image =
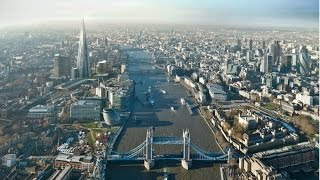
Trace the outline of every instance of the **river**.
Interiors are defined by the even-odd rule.
[[[164,72],[153,68],[155,66],[151,62],[151,56],[147,51],[132,51],[128,53],[130,57],[127,66],[130,78],[136,81],[136,95],[139,100],[135,101],[132,118],[128,121],[113,148],[119,152],[125,152],[130,150],[142,143],[145,140],[147,128],[153,126],[155,129],[154,136],[165,136],[182,137],[183,129],[190,129],[191,142],[206,151],[215,152],[221,152],[215,141],[212,133],[206,123],[197,112],[192,117],[185,106],[181,105],[180,98],[184,98],[189,104],[195,104],[194,98],[188,97],[186,89],[182,86],[173,82],[168,82]],[[163,179],[164,169],[169,173],[169,179],[185,180],[188,179],[199,179],[203,180],[208,179],[220,179],[220,172],[218,164],[209,163],[203,164],[195,162],[190,170],[186,170],[182,168],[180,162],[171,160],[156,161],[155,167],[149,171],[144,168],[143,163],[139,164],[108,164],[106,178],[109,179]],[[155,155],[170,154],[178,154],[182,152],[182,145],[153,145]],[[148,104],[145,93],[146,93],[150,85],[155,102],[154,107]],[[170,109],[174,107],[174,112]]]

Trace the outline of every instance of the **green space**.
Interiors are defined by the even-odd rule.
[[[88,123],[81,123],[81,127],[82,126],[89,129],[94,128],[98,128],[98,123],[92,122]]]
[[[276,103],[268,102],[270,103],[266,103],[265,105],[262,105],[263,107],[270,110],[274,110],[278,109],[279,105],[275,104]]]
[[[81,123],[80,125],[84,128],[85,128],[89,131],[87,135],[87,140],[90,145],[94,144],[98,135],[98,134],[103,135],[105,134],[103,133],[111,132],[112,134],[116,132],[119,127],[118,126],[114,127],[106,128],[100,128],[98,127],[98,123],[92,122],[88,123]]]
[[[310,139],[314,138],[315,134],[317,134],[319,130],[319,121],[316,121],[311,118],[311,117],[303,115],[297,115],[292,118],[292,122],[296,125],[295,126],[305,133],[306,136]]]

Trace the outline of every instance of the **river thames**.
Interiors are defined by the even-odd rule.
[[[140,144],[145,140],[147,128],[151,127],[155,127],[154,136],[165,136],[182,137],[182,133],[184,129],[190,129],[191,142],[206,151],[213,152],[221,152],[214,139],[214,136],[210,129],[196,110],[192,117],[185,106],[181,105],[180,100],[182,97],[190,104],[194,104],[195,100],[188,96],[187,90],[182,86],[173,82],[168,82],[167,77],[163,70],[154,69],[154,64],[151,63],[152,57],[147,51],[129,51],[129,60],[127,69],[131,79],[136,81],[135,92],[138,99],[135,102],[132,116],[128,121],[114,146],[114,150],[121,152],[126,152],[134,148]],[[155,161],[155,167],[151,170],[146,170],[143,164],[108,164],[106,178],[111,179],[163,179],[165,169],[169,174],[169,179],[185,180],[188,179],[199,179],[203,180],[208,179],[221,179],[220,176],[219,164],[194,162],[190,170],[182,169],[180,161],[166,160]],[[182,153],[182,145],[153,145],[155,155],[178,154]],[[153,107],[148,102],[145,95],[150,85],[155,102]],[[172,106],[175,110],[171,110]]]

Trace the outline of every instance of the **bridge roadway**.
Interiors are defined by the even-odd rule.
[[[154,126],[155,129],[154,134],[155,137],[182,137],[182,129],[190,129],[191,138],[191,142],[206,151],[213,152],[221,152],[210,129],[197,111],[191,116],[185,106],[181,105],[180,100],[182,97],[190,104],[195,104],[195,101],[187,95],[185,88],[179,84],[167,81],[167,76],[162,72],[157,73],[151,73],[142,77],[143,84],[136,84],[136,95],[142,103],[136,102],[134,106],[132,118],[127,123],[114,146],[114,150],[120,152],[126,152],[138,146],[141,142],[145,141],[147,128]],[[219,166],[215,165],[211,166],[199,167],[189,170],[187,176],[180,165],[168,165],[171,167],[165,167],[171,172],[176,174],[174,179],[215,179],[220,178]],[[141,78],[140,74],[130,74],[130,72],[136,72],[140,70],[144,71],[148,70],[152,71],[153,64],[143,62],[139,63],[139,57],[145,58],[149,56],[144,51],[135,51],[129,55],[135,56],[136,62],[129,61],[128,66],[129,77],[137,82]],[[109,175],[111,179],[127,179],[135,175],[139,175],[141,164],[134,168],[128,168],[116,166],[110,167],[111,174]],[[165,147],[161,145],[153,145],[154,155],[180,154],[182,150],[182,145],[166,145]],[[146,92],[151,85],[155,103],[153,107],[147,104],[145,92]],[[157,179],[152,173],[150,174],[143,174],[150,179]],[[158,168],[166,165],[157,164],[154,171],[162,171]],[[127,176],[122,172],[127,170],[131,172],[132,176]],[[171,111],[170,107],[174,107],[175,111]],[[165,95],[161,90],[167,91]]]

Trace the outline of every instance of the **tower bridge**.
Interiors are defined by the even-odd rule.
[[[147,76],[156,74],[163,73],[163,70],[159,69],[152,69],[148,70],[132,70],[130,71],[130,75],[138,75],[143,76],[147,75]]]
[[[183,130],[183,134],[182,138],[170,137],[153,137],[153,128],[148,128],[146,138],[141,144],[131,150],[127,152],[123,153],[112,151],[111,154],[107,155],[107,161],[118,161],[143,160],[145,168],[149,170],[153,168],[156,160],[166,159],[171,160],[181,160],[181,164],[184,169],[190,169],[192,165],[192,161],[204,161],[224,163],[229,162],[233,155],[230,149],[227,154],[220,153],[214,152],[207,152],[203,150],[191,142],[190,138],[190,134],[189,129]],[[153,145],[169,145],[171,144],[182,145],[183,149],[182,154],[156,155],[154,154]]]

